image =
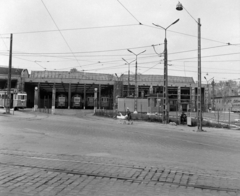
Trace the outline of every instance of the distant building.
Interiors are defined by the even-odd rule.
[[[14,68],[12,71],[12,82],[15,81],[13,88],[20,88],[28,94],[28,107],[33,107],[34,99],[34,88],[38,87],[38,108],[47,107],[51,108],[53,88],[56,92],[56,97],[61,97],[61,100],[65,100],[65,104],[66,108],[73,108],[73,102],[72,104],[73,97],[78,97],[82,100],[81,108],[93,108],[93,103],[90,102],[94,96],[94,89],[97,88],[97,108],[111,109],[116,108],[117,103],[117,98],[134,97],[135,95],[135,75],[130,75],[129,79],[127,75],[122,75],[119,77],[109,74],[90,73],[75,71],[32,71],[30,75],[29,75],[27,70]],[[173,111],[177,109],[185,111],[196,111],[197,101],[197,86],[192,77],[168,76],[169,109]],[[157,105],[157,96],[163,94],[164,79],[163,75],[137,75],[137,97],[144,99],[147,99],[150,95],[153,99],[154,105]],[[208,100],[208,90],[207,86],[202,84],[202,110],[207,111],[209,103]],[[7,83],[8,68],[0,69],[0,87],[5,88]],[[18,73],[15,76],[14,73]]]
[[[28,78],[29,77],[28,70],[26,69],[16,68],[12,68],[11,77],[11,87],[14,88],[18,89],[18,91],[24,91],[24,78]],[[7,88],[8,76],[8,67],[0,67],[0,89],[5,89]]]
[[[240,112],[240,95],[236,96],[232,96],[222,97],[215,97],[214,100],[215,106],[215,110],[224,111],[229,111],[229,110],[233,112]],[[212,106],[213,104],[213,97],[211,100]]]

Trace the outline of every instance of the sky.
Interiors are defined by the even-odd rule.
[[[169,27],[166,34],[168,55],[168,75],[193,77],[196,82],[198,75],[198,19],[200,19],[201,27],[201,59],[202,83],[210,82],[213,77],[215,82],[229,80],[240,80],[240,0],[184,0],[180,1],[184,8],[181,12],[176,10],[177,0],[68,0],[0,0],[0,66],[9,66],[10,33],[13,33],[13,52],[12,67],[17,68],[23,68],[29,71],[68,71],[73,68],[81,71],[88,72],[114,74],[128,74],[128,68],[131,74],[135,74],[135,61],[128,66],[122,58],[129,62],[136,60],[135,54],[142,53],[137,56],[137,74],[163,75],[164,46],[165,32],[162,28],[154,26],[153,23],[165,28],[178,19],[177,23]]]

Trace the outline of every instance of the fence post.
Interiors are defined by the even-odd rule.
[[[229,130],[230,128],[230,107],[229,109]]]
[[[218,125],[219,123],[219,109],[218,111]]]
[[[178,124],[180,125],[178,114],[178,100],[176,103],[176,119]]]

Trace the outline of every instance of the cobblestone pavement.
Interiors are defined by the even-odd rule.
[[[227,130],[209,130],[205,133],[194,133],[191,128],[165,126],[154,123],[136,122],[132,125],[122,125],[111,119],[88,116],[82,113],[77,113],[76,117],[52,116],[45,114],[15,112],[15,115],[8,116],[0,115],[0,196],[29,196],[33,195],[40,196],[52,196],[59,195],[66,196],[81,195],[118,196],[147,195],[151,196],[158,195],[165,196],[220,195],[240,195],[240,175],[238,166],[240,162],[239,154],[240,136],[238,131],[225,132]]]
[[[27,152],[0,150],[0,196],[11,195],[27,195],[47,196],[62,195],[103,195],[157,195],[209,195],[240,195],[240,178],[231,178],[216,174],[199,173],[199,171],[185,171],[180,169],[167,167],[157,167],[145,166],[141,164],[117,159],[111,159],[99,157],[75,156],[64,155],[42,154],[36,154]]]

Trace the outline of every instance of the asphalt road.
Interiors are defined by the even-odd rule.
[[[132,125],[123,124],[118,120],[92,116],[92,111],[79,112],[74,115],[62,116],[49,116],[45,114],[39,114],[38,117],[31,117],[24,119],[10,118],[2,117],[0,127],[1,131],[0,144],[0,148],[15,150],[33,151],[45,153],[47,152],[64,154],[91,155],[122,158],[127,159],[146,162],[150,164],[164,163],[179,166],[188,166],[202,169],[225,170],[239,172],[240,158],[240,132],[236,131],[215,129],[207,129],[207,132],[200,133],[192,131],[197,128],[182,127],[177,127],[155,123],[141,122],[136,122]]]
[[[79,111],[69,112],[66,115],[56,115],[38,114],[28,111],[17,111],[14,116],[0,115],[0,154],[29,153],[41,155],[51,154],[58,156],[82,156],[99,160],[110,160],[116,164],[132,164],[142,166],[162,168],[163,167],[176,168],[186,172],[192,172],[217,176],[222,176],[230,178],[240,178],[240,131],[206,128],[206,132],[195,132],[196,128],[181,126],[174,126],[155,123],[136,121],[131,125],[124,124],[119,120],[93,116],[92,111]]]

